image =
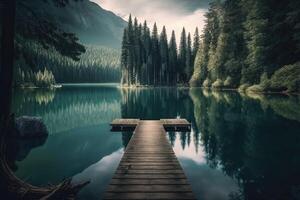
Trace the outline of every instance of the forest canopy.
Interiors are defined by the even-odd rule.
[[[97,17],[96,13],[102,11],[100,7],[92,6],[89,1],[71,0],[26,1],[16,0],[16,15],[15,58],[14,81],[14,86],[31,87],[41,87],[37,78],[39,73],[44,73],[44,78],[43,87],[48,87],[56,83],[105,82],[119,82],[120,78],[120,71],[119,67],[120,55],[119,50],[101,46],[81,44],[77,35],[67,31],[68,24],[64,24],[56,18],[49,15],[59,15],[64,12],[73,13],[76,18],[75,11],[69,8],[76,4],[88,7],[90,9],[95,7],[92,17]],[[43,11],[49,6],[49,12]],[[76,23],[73,21],[69,21],[65,23]],[[87,20],[91,20],[95,18],[87,18]],[[112,16],[113,20],[118,17]],[[77,14],[82,16],[82,13]]]
[[[15,63],[15,79],[14,84],[17,86],[29,87],[27,86],[37,86],[36,81],[36,75],[39,71],[48,70],[50,76],[51,73],[55,80],[51,83],[87,83],[110,82],[119,82],[121,76],[120,71],[120,51],[111,48],[99,46],[86,46],[86,52],[79,57],[79,61],[75,61],[69,57],[63,56],[54,49],[52,48],[47,50],[37,43],[33,41],[28,41],[22,45],[25,53],[26,51],[27,59],[31,61],[26,63],[25,59],[21,58]]]
[[[162,29],[161,33],[159,35],[156,23],[155,23],[151,31],[149,28],[145,20],[143,24],[139,23],[137,19],[132,20],[131,14],[128,21],[128,25],[124,30],[122,45],[121,61],[122,75],[121,84],[127,86],[138,86],[142,85],[159,86],[176,86],[177,84],[186,85],[191,77],[193,72],[193,63],[195,54],[198,50],[200,41],[198,29],[196,27],[192,44],[191,34],[186,32],[183,26],[178,52],[174,30],[169,41],[168,39],[165,26]]]
[[[201,45],[196,57],[194,68],[194,73],[190,81],[190,86],[199,86],[217,88],[239,88],[240,91],[259,92],[268,92],[272,91],[280,92],[284,91],[293,92],[300,92],[300,17],[300,1],[296,0],[281,1],[269,0],[228,0],[224,1],[215,1],[211,4],[206,16],[206,24],[201,39]]]

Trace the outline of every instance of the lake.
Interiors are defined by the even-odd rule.
[[[54,90],[27,89],[14,91],[13,110],[16,116],[29,115],[42,117],[49,131],[49,136],[43,139],[18,141],[11,145],[10,158],[13,163],[12,167],[18,177],[34,185],[40,186],[59,183],[65,178],[71,177],[74,183],[90,180],[92,182],[79,193],[79,199],[100,200],[115,171],[132,134],[127,132],[110,132],[109,123],[116,118],[134,118],[149,119],[172,118],[185,118],[192,123],[192,131],[188,133],[174,132],[168,132],[166,136],[171,143],[197,198],[205,200],[272,199],[300,199],[300,96],[265,95],[241,95],[236,92],[221,92],[198,89],[157,88],[139,89],[120,89],[115,84],[93,85],[65,85],[61,88]]]

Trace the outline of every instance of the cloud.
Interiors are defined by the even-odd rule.
[[[149,26],[151,29],[155,22],[157,23],[159,31],[161,31],[163,25],[165,25],[167,29],[169,38],[172,30],[175,30],[177,42],[179,42],[180,34],[184,26],[187,32],[189,32],[193,35],[196,27],[198,27],[200,31],[204,28],[204,15],[209,5],[210,0],[146,0],[92,0],[99,4],[103,9],[110,10],[124,19],[127,20],[130,13],[135,17],[137,17],[140,23],[147,20]]]

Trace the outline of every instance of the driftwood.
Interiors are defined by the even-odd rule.
[[[40,187],[34,186],[16,177],[10,168],[6,156],[6,138],[7,134],[11,128],[10,123],[2,124],[0,147],[0,175],[1,183],[5,187],[5,191],[11,198],[18,199],[27,199],[34,200],[38,199],[43,200],[70,200],[75,199],[76,194],[85,186],[90,183],[89,181],[81,183],[77,185],[71,185],[71,179],[64,180],[64,181],[57,185],[51,185],[44,187]]]

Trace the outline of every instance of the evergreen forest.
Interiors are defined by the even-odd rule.
[[[119,50],[100,46],[86,46],[85,53],[79,56],[79,60],[77,61],[65,56],[63,56],[54,49],[45,49],[40,45],[32,41],[31,42],[27,42],[22,45],[23,56],[18,59],[15,64],[15,79],[14,84],[17,86],[21,86],[26,87],[31,86],[46,87],[55,83],[79,83],[118,82],[120,79],[120,69],[119,65],[120,55]],[[43,83],[41,84],[37,76],[43,72]]]
[[[206,16],[206,25],[202,34],[200,47],[195,60],[194,73],[190,81],[190,86],[199,86],[215,88],[237,88],[241,91],[252,92],[300,92],[300,1],[296,0],[279,1],[271,0],[227,0],[225,1],[215,1],[211,4]]]
[[[200,37],[198,28],[192,36],[183,29],[178,47],[177,45],[174,30],[169,41],[164,26],[160,34],[155,23],[151,31],[148,27],[146,21],[142,24],[130,16],[128,22],[128,26],[124,29],[121,58],[122,77],[121,82],[123,86],[180,86],[203,87],[218,89],[238,89],[242,92],[282,92],[299,93],[300,87],[300,1],[290,0],[286,2],[278,2],[274,0],[228,0],[224,1],[216,0],[211,3],[206,16],[205,27]]]
[[[122,85],[127,86],[139,86],[143,85],[154,86],[173,86],[178,84],[183,85],[187,85],[193,73],[194,58],[199,47],[200,41],[198,28],[196,28],[193,38],[193,43],[190,33],[186,33],[184,26],[179,43],[179,51],[177,48],[175,33],[173,30],[170,40],[168,40],[165,25],[162,29],[161,33],[159,35],[156,23],[155,23],[151,31],[145,20],[142,25],[135,17],[133,21],[130,14],[128,22],[128,25],[124,30],[122,45],[121,60],[122,79],[121,80]]]

